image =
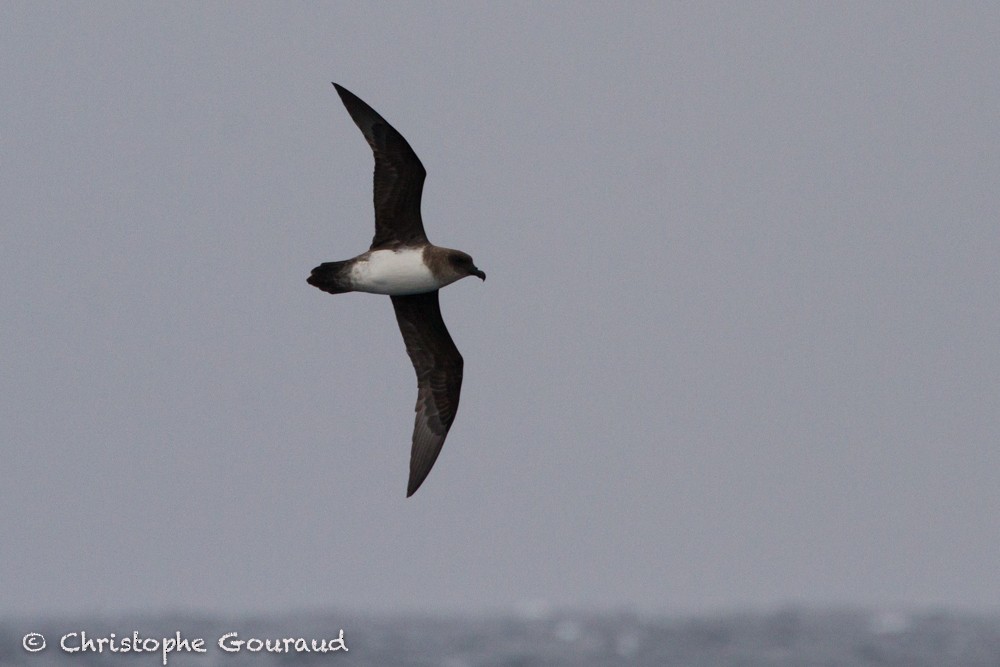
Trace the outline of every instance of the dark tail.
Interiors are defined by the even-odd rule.
[[[329,293],[336,294],[353,291],[350,284],[349,275],[351,260],[324,263],[313,269],[311,274],[307,280],[309,284]]]

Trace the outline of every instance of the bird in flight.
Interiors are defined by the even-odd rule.
[[[432,245],[425,234],[420,212],[421,193],[426,173],[420,161],[403,136],[366,103],[342,86],[333,83],[351,117],[359,128],[374,153],[374,188],[375,234],[369,250],[349,260],[323,263],[312,270],[308,283],[328,293],[365,292],[390,296],[407,351],[416,372],[418,387],[407,496],[412,496],[427,477],[439,454],[457,412],[463,375],[463,359],[450,336],[441,314],[438,296],[439,289],[467,276],[486,277],[466,252]]]

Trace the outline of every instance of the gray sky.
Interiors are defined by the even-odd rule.
[[[1000,38],[997,3],[491,4],[3,3],[0,7],[0,225],[0,408],[3,613],[191,609],[228,613],[316,608],[471,610],[545,601],[549,604],[687,611],[792,603],[993,607],[1000,598]],[[388,299],[369,295],[329,296],[305,284],[314,264],[356,255],[372,240],[371,153],[329,82],[343,83],[406,135],[428,170],[422,211],[431,241],[470,252],[490,280],[460,282],[441,293],[445,319],[467,362],[461,409],[436,468],[413,499],[404,499],[416,385]]]

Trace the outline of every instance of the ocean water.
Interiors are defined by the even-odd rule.
[[[824,610],[789,608],[773,612],[737,613],[683,617],[633,614],[560,612],[466,616],[406,615],[378,616],[333,612],[229,619],[192,615],[161,615],[141,617],[53,618],[8,618],[0,622],[0,665],[46,667],[50,665],[146,667],[165,664],[185,667],[311,665],[477,667],[647,666],[652,667],[855,667],[878,666],[919,667],[1000,667],[1000,615],[936,611]]]

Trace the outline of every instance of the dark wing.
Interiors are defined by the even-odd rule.
[[[389,248],[400,245],[413,245],[427,242],[420,213],[421,195],[426,173],[420,161],[405,139],[375,111],[362,100],[340,85],[333,83],[350,115],[361,131],[373,151],[375,160],[374,179],[374,203],[376,232],[370,249]]]
[[[410,473],[407,496],[411,496],[426,478],[437,458],[457,412],[463,375],[463,359],[450,336],[441,315],[437,290],[427,293],[391,297],[400,329],[408,352],[416,372],[418,384],[418,393],[410,463]]]

